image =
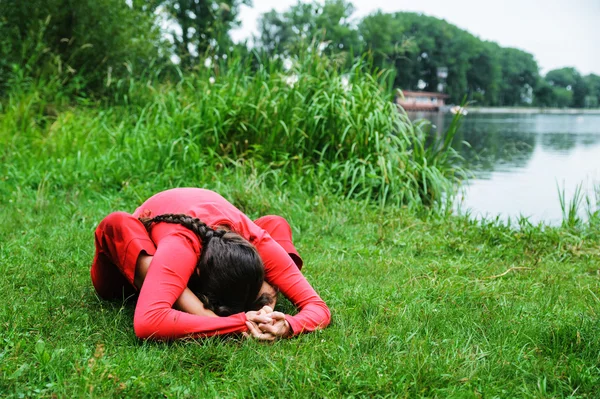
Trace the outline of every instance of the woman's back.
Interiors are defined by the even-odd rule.
[[[134,217],[146,217],[151,218],[163,214],[185,214],[199,219],[211,227],[223,226],[238,233],[252,243],[262,238],[264,231],[256,225],[243,213],[219,194],[210,190],[195,188],[177,188],[158,193],[147,200],[133,213]]]

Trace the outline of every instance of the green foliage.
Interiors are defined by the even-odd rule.
[[[560,87],[554,87],[553,90],[554,103],[553,106],[560,108],[565,108],[570,107],[573,103],[573,94],[572,90]]]
[[[364,18],[358,27],[366,48],[372,51],[375,64],[381,67],[393,67],[396,71],[395,85],[408,90],[422,89],[436,92],[440,83],[444,84],[445,92],[450,95],[450,101],[457,103],[465,96],[481,105],[516,105],[524,103],[523,99],[536,84],[538,75],[537,65],[530,54],[514,49],[502,49],[497,44],[483,41],[447,22],[436,18],[414,13],[402,13],[386,14],[378,12]],[[448,68],[448,78],[444,81],[440,81],[437,72],[440,67]]]
[[[145,68],[157,58],[160,39],[158,30],[154,25],[153,17],[144,12],[130,7],[123,0],[88,0],[80,1],[58,0],[41,1],[37,0],[20,1],[0,0],[0,40],[3,55],[0,61],[0,89],[26,84],[50,84],[53,89],[66,91],[78,95],[106,92],[119,80],[133,75]]]
[[[558,189],[560,205],[562,213],[563,219],[563,226],[572,228],[582,223],[579,213],[584,197],[583,187],[582,184],[577,185],[572,199],[570,201],[566,197],[565,190],[564,186],[561,190],[557,183],[557,189]]]
[[[552,86],[560,89],[564,89],[572,93],[571,96],[571,102],[564,106],[569,106],[577,108],[583,108],[585,105],[585,100],[590,90],[588,83],[579,73],[575,68],[563,68],[550,71],[546,74],[545,79]],[[556,101],[565,103],[566,95],[562,92],[559,98]]]
[[[414,125],[394,105],[386,74],[371,74],[364,63],[358,61],[347,75],[335,61],[314,51],[308,51],[294,60],[292,70],[285,72],[277,62],[262,61],[258,70],[253,70],[250,61],[233,55],[212,68],[201,68],[195,74],[183,77],[177,83],[151,86],[133,83],[129,84],[125,104],[96,112],[83,108],[73,109],[51,116],[43,113],[43,99],[22,92],[12,95],[6,105],[7,116],[0,120],[3,125],[1,140],[10,156],[10,167],[30,171],[22,185],[39,184],[47,175],[52,177],[48,183],[54,187],[75,187],[81,179],[94,181],[99,189],[116,188],[129,181],[140,182],[150,175],[181,182],[181,174],[202,180],[207,163],[219,162],[224,168],[247,164],[259,171],[275,170],[278,176],[288,176],[289,184],[303,185],[314,193],[322,187],[345,197],[410,206],[416,209],[439,204],[452,197],[454,182],[463,174],[455,165],[455,155],[448,144],[453,135],[447,137],[445,142],[431,149],[425,144],[427,125]],[[31,157],[49,160],[41,170]]]
[[[499,97],[501,104],[511,106],[531,104],[533,99],[532,95],[538,81],[539,75],[538,65],[532,55],[519,49],[496,47],[500,55],[500,61],[502,72]]]
[[[589,89],[589,95],[594,96],[597,98],[600,103],[600,76],[593,74],[591,74],[584,77],[585,82]]]
[[[401,37],[396,37],[397,30],[395,18],[393,14],[384,13],[380,10],[360,20],[359,30],[365,49],[370,51],[375,65],[388,68],[394,66],[396,58],[402,56],[409,47],[414,47],[413,44],[408,42]]]
[[[563,68],[554,70],[548,72],[544,78],[539,80],[538,84],[535,90],[536,105],[564,108],[568,107],[581,108],[597,108],[600,103],[600,77],[593,74],[588,75],[584,77],[574,68]]]
[[[156,8],[160,6],[178,27],[180,32],[170,31],[174,44],[175,51],[184,66],[196,65],[210,48],[213,52],[227,53],[233,44],[228,34],[230,29],[239,24],[237,17],[241,5],[251,5],[251,0],[154,0]]]
[[[561,69],[551,70],[546,74],[545,79],[553,86],[566,88],[569,87],[574,87],[581,78],[580,74],[573,68],[563,68]]]
[[[480,41],[475,38],[471,38],[471,46],[473,54],[471,56],[466,78],[471,99],[477,104],[488,105],[496,105],[500,103],[499,99],[502,82],[503,70],[493,43]]]
[[[587,88],[588,94],[584,100],[584,106],[588,108],[596,108],[600,107],[600,76],[593,74],[591,74],[584,77],[584,83]]]
[[[479,105],[498,106],[520,106],[537,105],[545,107],[556,106],[591,107],[598,103],[593,75],[584,79],[572,68],[549,72],[550,77],[545,80],[540,77],[537,63],[531,54],[518,49],[501,47],[496,43],[483,41],[469,33],[443,20],[421,14],[404,12],[390,13],[376,12],[363,18],[356,27],[349,21],[354,8],[345,0],[328,0],[323,6],[316,3],[300,2],[281,14],[274,10],[262,15],[260,22],[260,49],[270,54],[294,54],[308,46],[314,40],[326,43],[325,49],[331,53],[355,49],[369,52],[374,64],[377,68],[394,71],[394,85],[404,90],[418,90],[437,91],[439,85],[443,84],[444,92],[450,95],[450,102],[460,103],[465,95],[471,101]],[[556,92],[548,86],[554,75],[567,74],[572,82],[556,84],[563,88],[571,87],[573,94],[571,103],[564,105],[567,96],[561,91]],[[440,67],[448,68],[448,77],[442,82],[437,73]]]
[[[74,97],[120,97],[128,84],[150,75],[155,82],[158,72],[200,67],[205,58],[226,55],[232,51],[250,53],[245,43],[233,45],[228,31],[237,25],[240,6],[252,4],[250,0],[159,0],[126,2],[122,0],[78,1],[67,0],[31,1],[0,0],[0,97],[19,86],[43,95],[50,103],[70,102]],[[259,22],[260,36],[255,50],[281,59],[304,51],[318,41],[320,51],[337,59],[348,68],[367,50],[375,68],[391,71],[395,86],[403,89],[436,91],[441,83],[451,102],[459,103],[464,97],[480,105],[524,105],[594,107],[600,102],[600,86],[595,75],[583,77],[571,67],[550,72],[546,80],[540,79],[537,64],[531,55],[520,50],[502,48],[491,42],[485,42],[443,20],[419,14],[402,12],[386,14],[379,11],[364,18],[357,24],[352,18],[354,7],[348,0],[328,0],[323,3],[299,2],[283,13],[272,11],[263,15]],[[448,67],[449,77],[441,82],[437,72],[439,67]],[[177,67],[167,60],[174,55],[181,61]],[[562,88],[573,92],[570,102],[565,103],[569,96]],[[169,35],[173,44],[163,39]],[[259,68],[254,58],[252,68]]]
[[[571,229],[580,230],[588,226],[597,227],[600,223],[600,185],[594,186],[594,194],[586,194],[583,182],[576,186],[573,195],[569,200],[566,196],[565,187],[560,187],[557,183],[557,187],[562,215],[562,226]]]
[[[600,101],[597,96],[589,95],[584,98],[584,107],[587,108],[596,108],[600,107]]]
[[[556,89],[551,85],[544,79],[539,79],[534,91],[534,105],[542,107],[557,107],[557,96]]]
[[[293,6],[286,12],[280,13],[274,10],[264,14],[259,21],[259,29],[260,35],[259,40],[261,48],[269,54],[295,54],[299,51],[304,51],[314,39],[322,41],[321,51],[334,52],[359,50],[360,45],[358,32],[353,28],[351,18],[354,11],[353,5],[345,0],[326,0],[323,4],[300,2]]]

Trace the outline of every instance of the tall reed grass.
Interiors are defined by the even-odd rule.
[[[580,182],[576,186],[572,196],[568,198],[565,186],[561,187],[557,182],[557,188],[560,206],[562,213],[562,226],[566,228],[579,228],[584,225],[593,226],[600,226],[600,184],[596,183],[591,183],[591,189],[584,184],[590,182]]]
[[[125,184],[142,182],[158,177],[173,185],[198,185],[209,179],[226,179],[233,169],[245,168],[248,173],[264,175],[265,184],[299,184],[307,190],[327,190],[346,197],[417,208],[429,207],[451,197],[454,184],[464,173],[456,167],[456,155],[450,146],[460,120],[456,118],[441,142],[426,144],[427,125],[415,124],[393,103],[393,92],[387,84],[388,71],[373,73],[367,60],[359,60],[348,71],[338,62],[310,49],[294,59],[290,70],[279,61],[235,56],[213,61],[211,68],[201,67],[189,74],[178,73],[175,79],[158,83],[154,77],[162,71],[150,71],[141,78],[115,82],[115,101],[99,106],[81,98],[76,105],[56,108],[56,104],[48,104],[38,89],[11,92],[4,103],[0,117],[0,143],[3,147],[4,178],[26,186],[69,187],[92,186],[96,189],[119,189]]]

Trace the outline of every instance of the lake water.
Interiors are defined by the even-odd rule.
[[[459,134],[456,138],[455,147],[467,161],[474,177],[465,184],[459,199],[459,210],[468,210],[476,217],[499,217],[504,220],[525,216],[535,223],[542,221],[551,224],[561,223],[562,215],[559,198],[559,189],[564,190],[567,200],[572,199],[578,185],[592,201],[595,208],[600,197],[596,191],[600,186],[600,115],[498,114],[477,114],[471,113],[464,118]],[[435,125],[446,127],[453,115],[427,115]],[[468,142],[469,146],[462,144],[462,140]]]

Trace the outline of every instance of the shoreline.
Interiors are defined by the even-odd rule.
[[[600,115],[600,109],[585,109],[567,108],[563,109],[557,108],[540,108],[534,107],[530,108],[526,107],[465,107],[469,113],[480,113],[503,114],[554,114],[559,115],[563,114],[570,115]]]

